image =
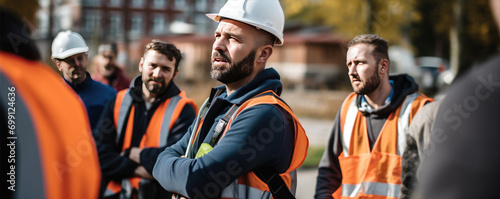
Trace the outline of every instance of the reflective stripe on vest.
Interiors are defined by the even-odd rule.
[[[401,186],[397,184],[380,183],[376,182],[363,182],[363,183],[355,185],[347,184],[342,184],[342,196],[354,198],[359,194],[357,193],[363,193],[369,195],[387,196],[390,197],[398,197],[400,192]]]
[[[181,93],[166,100],[159,105],[155,111],[149,122],[146,132],[140,142],[139,148],[156,147],[162,147],[167,145],[169,133],[174,124],[177,120],[185,105],[191,105],[196,111],[196,106],[193,100],[186,97],[184,91],[181,91]],[[117,128],[117,134],[116,143],[118,144],[123,134],[123,140],[122,151],[130,147],[134,121],[135,108],[132,104],[133,99],[129,92],[129,89],[118,92],[116,99],[114,110],[114,121]],[[123,187],[125,196],[130,196],[133,187],[137,189],[141,178],[136,177],[126,180],[122,180],[121,184],[111,181],[104,193],[104,196],[109,196],[118,193]]]
[[[427,102],[433,100],[418,93],[414,93],[407,96],[399,108],[388,116],[372,149],[370,150],[366,126],[366,119],[358,109],[356,102],[356,94],[352,93],[346,99],[341,110],[341,142],[343,147],[343,151],[339,157],[343,179],[341,188],[331,195],[335,197],[356,198],[361,196],[372,195],[369,197],[393,198],[397,198],[399,194],[401,181],[400,177],[401,173],[401,156],[405,149],[408,127],[414,114]]]
[[[56,199],[69,198],[97,198],[99,193],[99,186],[101,175],[96,148],[90,129],[88,118],[83,104],[76,93],[65,83],[61,77],[48,66],[38,61],[29,61],[21,57],[0,51],[0,100],[1,114],[5,114],[3,119],[10,119],[15,122],[14,135],[9,135],[18,139],[6,138],[9,144],[15,141],[16,158],[15,163],[15,192],[11,192],[15,198],[52,198]],[[7,104],[12,101],[8,99],[9,93],[15,93],[15,103]],[[4,133],[10,133],[11,127],[9,131]]]
[[[13,134],[7,134],[7,142],[9,146],[9,140],[14,142],[16,153],[19,154],[16,158],[16,171],[26,171],[24,172],[18,172],[15,174],[17,185],[16,192],[11,193],[17,196],[13,198],[37,198],[41,196],[45,196],[44,187],[42,166],[40,162],[39,147],[36,139],[37,135],[35,131],[34,123],[31,118],[26,106],[20,96],[15,96],[20,92],[10,92],[7,88],[17,88],[0,72],[0,85],[3,85],[0,89],[0,104],[2,112],[1,114],[7,119],[8,114],[14,116],[13,120],[15,123],[13,131]],[[8,100],[9,93],[14,93],[14,101],[9,101]],[[7,106],[9,102],[14,102],[15,104],[11,107]],[[23,141],[17,142],[18,138]],[[24,191],[20,190],[27,189]]]
[[[223,134],[219,141],[222,140],[225,134],[230,127],[232,122],[240,112],[247,108],[258,105],[265,104],[278,105],[291,115],[294,123],[295,137],[293,157],[289,167],[285,172],[280,175],[293,195],[295,195],[296,184],[297,179],[295,170],[301,165],[307,156],[308,140],[304,130],[302,126],[290,108],[272,91],[266,91],[248,100],[240,106],[236,113],[229,121]],[[221,194],[221,198],[260,198],[267,199],[272,197],[272,195],[267,184],[257,177],[254,172],[250,172],[243,175],[231,183],[228,187],[224,188]]]
[[[221,198],[246,198],[250,199],[255,198],[263,199],[270,198],[272,197],[272,193],[267,191],[263,191],[257,188],[252,187],[244,184],[238,184],[238,182],[237,181],[233,181],[229,186],[225,188],[221,194]]]

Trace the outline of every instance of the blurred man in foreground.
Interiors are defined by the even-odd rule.
[[[28,33],[29,29],[28,22],[22,20],[34,19],[34,15],[38,7],[38,1],[0,1],[0,131],[2,135],[1,161],[2,174],[7,176],[3,182],[2,187],[8,191],[3,194],[2,198],[17,198],[21,199],[30,198],[65,199],[71,198],[82,199],[97,198],[101,174],[94,142],[92,138],[89,123],[84,106],[76,94],[62,81],[60,76],[48,66],[40,62],[40,55],[34,42]]]
[[[465,75],[456,80],[448,89],[439,109],[436,122],[433,127],[430,142],[435,146],[426,151],[425,161],[423,161],[421,178],[422,198],[433,199],[498,198],[498,191],[500,175],[500,146],[498,142],[500,138],[499,128],[500,114],[500,56],[496,55]],[[490,0],[493,15],[497,23],[497,27],[500,27],[500,0]]]

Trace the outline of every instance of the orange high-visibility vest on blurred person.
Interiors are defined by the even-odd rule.
[[[342,185],[332,194],[333,198],[370,198],[377,199],[388,198],[395,199],[399,197],[401,182],[401,158],[406,142],[406,136],[408,127],[416,112],[428,102],[433,100],[421,94],[415,93],[408,95],[398,109],[390,114],[381,130],[372,150],[370,150],[369,140],[366,123],[366,119],[358,109],[356,102],[356,98],[357,94],[351,93],[342,104],[341,115],[341,140],[343,151],[338,157],[342,174]]]
[[[21,57],[8,53],[0,52],[0,76],[2,96],[0,108],[11,116],[4,115],[9,121],[9,136],[17,138],[7,140],[15,146],[15,171],[16,191],[12,193],[18,198],[83,199],[98,198],[101,174],[96,148],[91,132],[89,122],[84,105],[76,94],[63,80],[59,75],[52,71],[50,67],[38,61],[29,61]]]

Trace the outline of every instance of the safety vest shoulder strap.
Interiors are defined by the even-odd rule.
[[[346,119],[347,111],[351,109],[352,106],[356,106],[356,98],[357,94],[353,92],[349,94],[343,102],[341,108],[340,121],[341,119],[341,131],[343,131],[344,125],[346,121]]]
[[[168,103],[167,107],[164,112],[162,121],[160,129],[161,134],[159,146],[166,146],[168,138],[170,131],[182,112],[185,106],[190,105],[188,106],[192,106],[196,113],[197,107],[193,99],[191,99],[186,96],[184,91],[182,91],[177,95],[172,97],[163,103]]]
[[[117,134],[116,139],[116,143],[119,143],[119,140],[122,134],[123,134],[126,127],[127,122],[125,122],[129,116],[129,112],[132,106],[131,106],[133,101],[132,97],[129,93],[130,89],[126,89],[119,91],[116,96],[116,99],[114,109],[114,121],[116,128]]]
[[[171,123],[171,119],[175,109],[176,109],[177,105],[181,99],[181,97],[177,95],[169,99],[171,100],[169,102],[169,103],[165,111],[164,111],[162,124],[160,130],[161,134],[160,135],[160,146],[163,146],[167,144],[167,139],[170,131]]]
[[[345,99],[342,105],[341,110],[340,121],[341,119],[341,142],[343,149],[343,153],[347,158],[350,145],[351,136],[354,125],[355,119],[356,118],[359,111],[358,111],[356,103],[356,93],[353,92]]]

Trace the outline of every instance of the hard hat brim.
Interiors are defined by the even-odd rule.
[[[89,49],[88,47],[80,47],[78,48],[74,48],[70,49],[58,54],[57,56],[52,56],[53,58],[60,59],[65,59],[71,56],[82,53],[86,53],[90,50]]]
[[[274,33],[268,30],[265,30],[268,28],[263,27],[259,27],[259,24],[256,24],[250,21],[245,20],[241,19],[233,19],[230,17],[221,16],[217,13],[208,13],[210,14],[205,14],[207,17],[217,22],[220,22],[221,18],[225,18],[230,19],[237,21],[239,21],[258,28],[266,31],[275,36],[277,39],[275,43],[276,46],[280,46],[283,45],[284,41],[284,40],[281,35],[281,37],[276,34],[278,33]]]

